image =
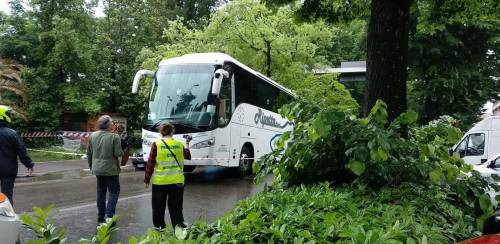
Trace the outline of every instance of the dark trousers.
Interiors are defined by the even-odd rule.
[[[156,185],[152,184],[152,205],[153,223],[155,228],[163,229],[166,228],[165,219],[165,211],[167,202],[168,200],[168,207],[172,226],[175,228],[175,226],[179,226],[184,227],[183,208],[183,194],[184,186],[179,184],[161,185]]]
[[[103,222],[105,217],[110,218],[114,216],[119,195],[120,189],[119,176],[96,176],[97,180],[97,199],[98,217],[98,221]],[[106,195],[109,190],[109,195],[106,207]]]
[[[15,179],[15,177],[0,177],[0,182],[1,192],[6,195],[9,200],[13,206],[13,191]]]

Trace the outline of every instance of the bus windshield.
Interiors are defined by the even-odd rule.
[[[149,112],[147,116],[147,124],[153,127],[157,126],[163,121],[168,121],[176,125],[176,133],[186,133],[195,131],[206,130],[211,126],[213,117],[215,114],[215,106],[209,102],[212,79],[216,68],[214,64],[172,64],[170,65],[160,66],[155,78],[150,95],[149,108]]]

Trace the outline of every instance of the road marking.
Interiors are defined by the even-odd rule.
[[[57,209],[57,211],[62,212],[72,211],[90,207],[95,207],[96,205],[96,203],[94,202],[92,203],[88,203],[75,206]],[[141,198],[152,195],[151,194],[149,191],[149,193],[145,193],[138,195],[131,196],[119,198],[118,201],[119,202],[124,201]]]

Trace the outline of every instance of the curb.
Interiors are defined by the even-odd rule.
[[[69,170],[54,172],[35,174],[34,176],[20,175],[16,176],[16,183],[28,183],[35,182],[48,181],[66,179],[79,179],[85,177],[91,176],[92,174],[89,169],[77,169],[75,170]],[[137,170],[133,166],[129,165],[121,168],[121,173],[127,173],[134,172]]]

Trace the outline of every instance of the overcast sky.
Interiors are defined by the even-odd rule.
[[[0,11],[4,12],[5,13],[10,13],[9,5],[7,0],[0,0]]]

